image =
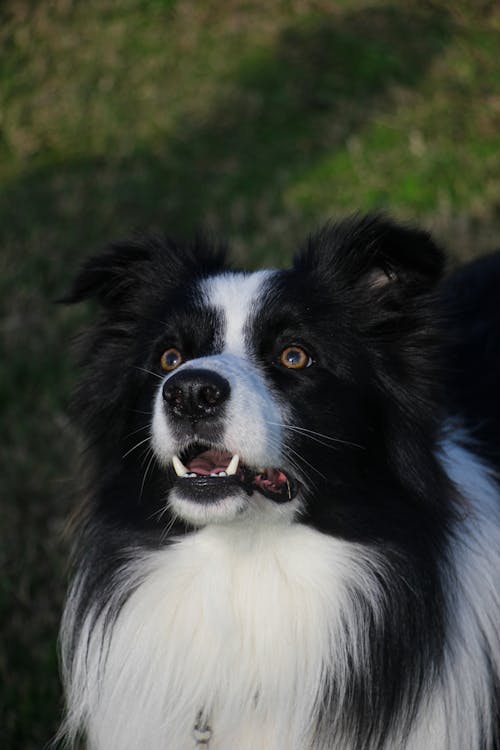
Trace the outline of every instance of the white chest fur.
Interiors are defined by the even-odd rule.
[[[212,727],[211,750],[356,750],[344,741],[330,737],[325,743],[311,738],[327,673],[334,673],[339,711],[353,666],[366,670],[368,644],[358,601],[365,599],[377,620],[385,606],[379,580],[392,574],[383,559],[367,547],[332,538],[278,515],[265,523],[256,519],[205,528],[160,551],[136,555],[116,583],[108,605],[96,626],[93,616],[87,616],[67,679],[69,712],[66,730],[71,737],[81,725],[87,729],[90,750],[195,750],[193,731],[198,712],[205,711]],[[444,569],[451,610],[443,667],[436,687],[425,701],[411,735],[397,744],[407,750],[479,748],[482,729],[490,719],[490,666],[500,658],[498,635],[498,589],[495,575],[499,565],[498,490],[485,469],[467,452],[450,443],[443,452],[443,462],[471,505],[451,538],[448,568]],[[63,644],[70,641],[76,611],[70,597],[62,632]],[[113,627],[102,633],[120,599],[133,588]],[[73,596],[78,598],[78,582]]]
[[[232,524],[228,527],[208,527],[168,548],[134,562],[134,578],[141,582],[119,615],[104,660],[97,636],[92,637],[85,682],[92,748],[103,750],[136,750],[141,746],[153,750],[192,750],[195,745],[192,735],[197,713],[204,709],[214,730],[209,750],[284,750],[303,750],[311,746],[311,733],[324,685],[325,672],[337,663],[337,677],[347,663],[341,631],[347,625],[353,635],[359,629],[352,597],[360,588],[373,599],[375,609],[378,588],[371,573],[376,563],[365,548],[335,540],[298,524],[282,523],[268,527]]]

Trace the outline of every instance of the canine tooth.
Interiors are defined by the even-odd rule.
[[[234,475],[236,474],[239,462],[239,456],[236,454],[234,454],[229,464],[226,469],[225,474],[225,475],[230,476]]]
[[[183,477],[187,475],[188,471],[187,469],[176,455],[172,456],[172,461],[175,472],[178,477]]]

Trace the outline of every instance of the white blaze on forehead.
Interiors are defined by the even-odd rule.
[[[191,368],[216,372],[228,382],[230,395],[225,405],[217,439],[227,452],[238,455],[244,465],[260,470],[264,467],[283,467],[285,460],[283,445],[283,426],[288,414],[287,404],[273,388],[251,350],[251,341],[245,340],[246,329],[251,325],[254,317],[265,304],[268,282],[278,271],[268,270],[252,273],[227,272],[201,281],[199,287],[204,305],[216,312],[218,323],[213,352],[205,356],[188,359],[175,371],[166,376],[158,390],[154,408],[152,436],[153,449],[160,462],[171,465],[173,455],[177,455],[187,442],[197,440],[192,425],[184,425],[184,435],[180,436],[173,428],[172,417],[165,405],[161,387],[170,378],[176,378],[178,371],[188,372]],[[189,516],[185,498],[178,499],[174,489],[170,494],[170,504],[178,515],[191,522],[200,524],[230,520],[241,511],[241,494],[227,501],[225,506],[220,504],[200,517]],[[292,513],[297,506],[289,505]]]
[[[206,279],[202,283],[201,288],[207,304],[222,312],[224,317],[224,327],[218,344],[223,346],[224,350],[239,355],[245,354],[244,328],[246,323],[252,314],[262,303],[262,295],[267,280],[276,272],[272,270],[263,270],[248,274],[230,272]]]

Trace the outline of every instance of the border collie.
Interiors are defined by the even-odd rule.
[[[186,247],[156,235],[116,245],[85,263],[65,301],[96,300],[99,317],[84,338],[75,410],[88,446],[87,500],[79,519],[74,558],[75,570],[62,625],[62,663],[68,710],[62,733],[70,743],[82,736],[88,750],[498,750],[499,664],[500,470],[500,254],[475,263],[443,281],[443,255],[426,232],[398,225],[381,216],[369,216],[327,225],[299,251],[291,268],[248,273],[226,266],[224,247],[200,240]]]

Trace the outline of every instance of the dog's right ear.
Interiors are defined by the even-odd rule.
[[[160,285],[163,292],[197,276],[220,271],[225,265],[225,248],[206,241],[198,237],[192,245],[181,246],[162,236],[151,235],[140,239],[113,243],[103,254],[90,257],[83,265],[67,294],[58,301],[67,305],[94,298],[104,309],[128,308],[141,291],[153,290]]]
[[[125,299],[136,287],[141,286],[145,276],[146,267],[151,261],[151,254],[145,245],[130,243],[115,243],[105,253],[88,258],[84,263],[73,282],[69,292],[58,301],[67,304],[72,304],[93,298],[105,307],[112,307]]]

